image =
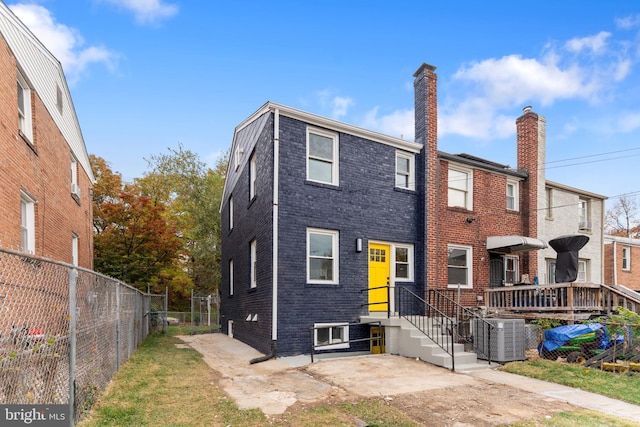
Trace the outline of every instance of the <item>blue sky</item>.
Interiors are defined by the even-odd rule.
[[[184,145],[212,166],[220,153],[231,145],[234,127],[269,100],[405,139],[413,140],[413,74],[424,61],[438,68],[439,149],[451,153],[467,153],[516,167],[515,121],[527,104],[547,119],[547,179],[610,197],[608,208],[623,194],[640,194],[640,6],[634,1],[513,1],[509,2],[343,1],[304,2],[300,1],[42,0],[29,3],[6,2],[61,62],[65,71],[88,151],[102,157],[128,181],[141,176],[148,166],[144,158]]]

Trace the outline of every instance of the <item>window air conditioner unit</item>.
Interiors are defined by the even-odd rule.
[[[579,230],[591,230],[592,228],[591,221],[580,221],[579,224]]]
[[[474,323],[474,347],[479,359],[490,360],[500,363],[511,361],[519,361],[526,360],[525,353],[527,338],[527,333],[524,319],[484,319],[485,322],[477,319]]]
[[[71,194],[76,196],[80,198],[81,192],[79,185],[72,183],[71,186]]]

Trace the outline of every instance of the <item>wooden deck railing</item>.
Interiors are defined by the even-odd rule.
[[[602,300],[601,285],[590,283],[562,283],[560,284],[538,285],[524,285],[494,288],[490,288],[485,291],[485,299],[488,309],[518,312],[602,312]]]

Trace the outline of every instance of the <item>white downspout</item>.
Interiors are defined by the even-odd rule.
[[[278,258],[279,260],[278,249],[279,233],[278,226],[279,210],[278,212],[279,188],[279,109],[275,109],[274,114],[274,129],[273,152],[273,212],[272,227],[273,231],[272,246],[272,336],[272,340],[277,341],[278,332],[277,328],[278,322]]]

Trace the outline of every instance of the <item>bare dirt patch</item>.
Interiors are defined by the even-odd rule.
[[[542,395],[441,368],[414,359],[390,355],[376,355],[326,360],[294,368],[281,360],[275,359],[251,365],[250,360],[260,354],[238,342],[220,334],[203,337],[184,337],[188,345],[202,353],[206,362],[220,374],[215,382],[242,409],[257,408],[274,419],[285,419],[314,407],[374,399],[396,408],[419,424],[431,426],[493,426],[513,423],[517,421],[539,419],[559,412],[577,410],[575,406]]]

